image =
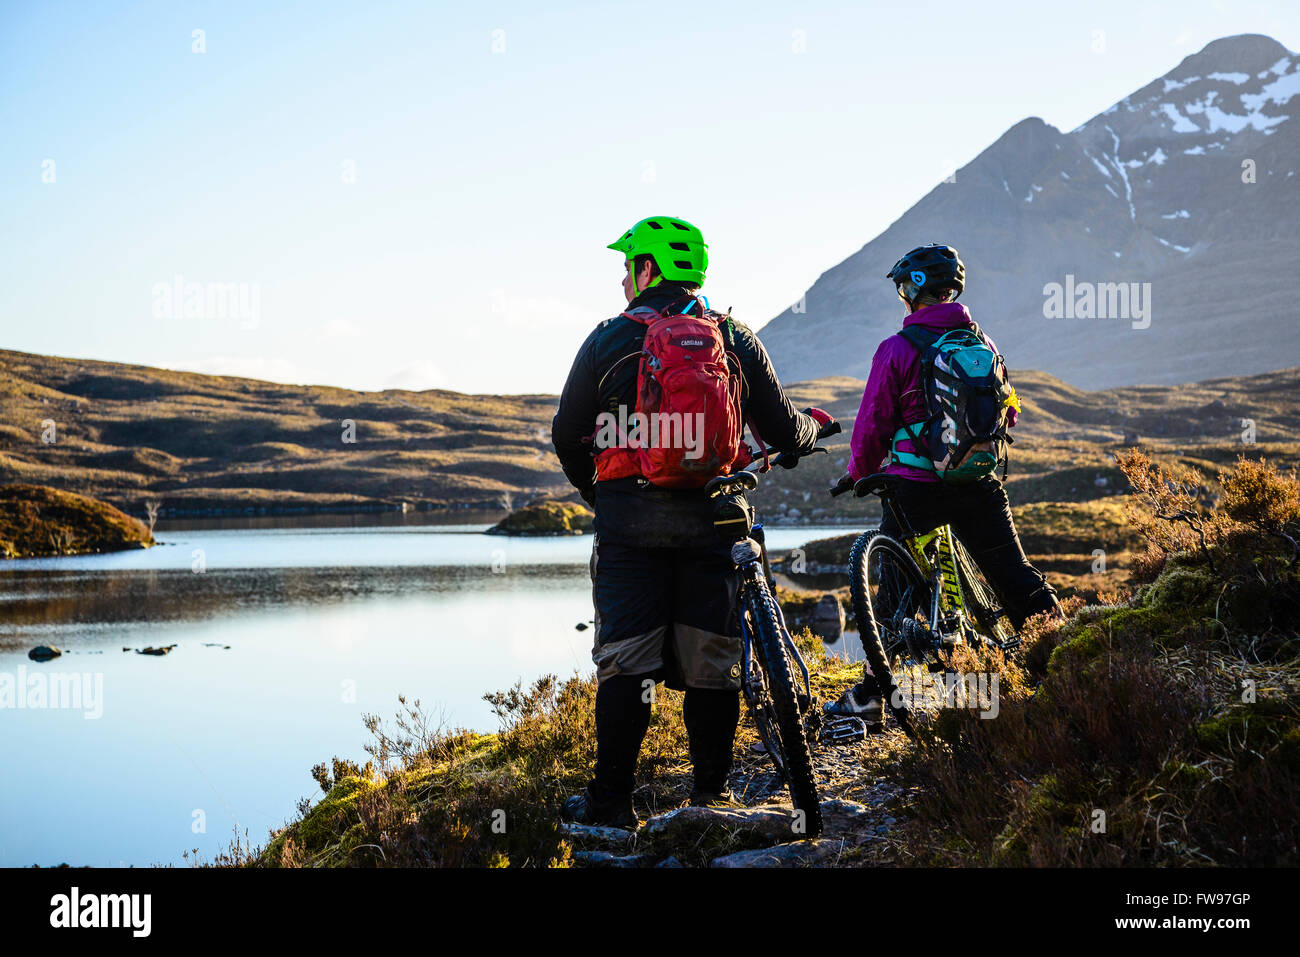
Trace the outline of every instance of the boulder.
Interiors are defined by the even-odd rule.
[[[596,844],[606,848],[610,847],[624,849],[631,846],[634,836],[633,832],[622,828],[585,825],[571,822],[563,822],[559,829],[573,842],[586,845]]]
[[[744,808],[686,806],[657,816],[646,823],[642,832],[647,839],[660,846],[679,847],[695,845],[706,831],[717,828],[724,828],[732,832],[746,832],[749,837],[769,843],[774,843],[791,838],[794,820],[792,809],[788,806]]]
[[[845,849],[847,842],[841,839],[816,839],[778,845],[771,847],[738,851],[712,860],[709,866],[717,868],[748,868],[755,867],[778,868],[789,868],[822,864],[832,865]]]
[[[29,659],[36,661],[47,661],[62,655],[62,651],[54,647],[42,645],[31,649],[28,653]]]
[[[843,608],[837,596],[832,593],[825,593],[818,601],[814,609],[812,631],[826,642],[832,644],[839,640],[845,628],[846,618]]]

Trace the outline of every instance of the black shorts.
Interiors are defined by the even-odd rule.
[[[730,557],[730,545],[720,540],[703,547],[681,548],[639,546],[601,540],[599,533],[594,544],[591,562],[595,611],[595,640],[592,654],[599,682],[617,674],[650,675],[676,689],[687,687],[736,690],[740,688],[741,637],[735,602],[740,578]]]

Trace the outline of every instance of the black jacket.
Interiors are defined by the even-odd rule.
[[[623,357],[641,352],[646,325],[618,315],[601,323],[582,344],[568,377],[552,425],[553,444],[567,478],[596,510],[596,527],[603,541],[619,538],[644,544],[687,545],[715,539],[702,490],[676,491],[656,489],[638,477],[597,483],[591,440],[599,412],[635,408],[638,362],[626,361],[613,368]],[[739,361],[743,377],[742,412],[767,445],[784,452],[808,453],[816,443],[818,425],[810,416],[795,409],[779,383],[769,357],[757,336],[746,326],[729,320],[723,327],[724,341]],[[684,306],[691,293],[680,284],[662,283],[645,291],[625,308],[645,306],[662,311],[678,302]]]

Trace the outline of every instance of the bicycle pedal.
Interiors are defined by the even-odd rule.
[[[868,725],[863,719],[855,717],[842,717],[830,722],[822,728],[821,738],[822,744],[837,745],[844,745],[856,743],[863,741],[871,730],[880,730],[881,724]]]

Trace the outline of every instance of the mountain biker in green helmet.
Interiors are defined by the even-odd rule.
[[[591,568],[596,622],[592,657],[597,669],[595,774],[585,790],[565,801],[563,816],[579,823],[635,827],[634,770],[649,723],[655,683],[684,691],[683,714],[694,773],[692,804],[729,802],[728,778],[739,711],[741,636],[735,609],[739,581],[728,543],[717,533],[704,483],[746,464],[750,452],[741,439],[744,422],[760,443],[797,456],[814,448],[820,426],[832,419],[820,410],[797,411],[784,393],[761,341],[747,327],[710,309],[700,291],[708,266],[708,248],[698,228],[677,217],[651,216],[635,224],[607,247],[622,254],[625,309],[599,324],[581,346],[564,387],[552,428],[553,445],[567,478],[596,512]],[[685,428],[673,434],[682,447],[635,443],[620,423],[650,409],[683,408],[700,423],[687,441]],[[669,372],[664,362],[680,363]]]
[[[1017,630],[1033,613],[1059,611],[1055,590],[1027,559],[1019,541],[1004,487],[996,474],[996,466],[1005,454],[1006,430],[1017,422],[1020,406],[994,343],[974,322],[965,306],[955,302],[965,288],[966,269],[954,247],[931,243],[911,250],[887,273],[907,311],[900,331],[885,339],[876,350],[853,432],[848,472],[838,481],[840,488],[882,471],[893,476],[894,503],[916,534],[946,525],[952,528],[999,597]],[[997,397],[980,408],[976,398],[962,403],[961,413],[935,415],[937,402],[926,361],[939,354],[935,346],[946,341],[963,342],[990,361],[982,370],[999,369]],[[882,689],[864,666],[864,679],[826,707],[828,714],[859,716],[872,725],[882,719]],[[988,423],[974,428],[983,443],[968,442],[960,460],[936,467],[935,454],[946,455],[941,442],[952,442],[983,413]],[[907,533],[888,509],[880,531],[896,538]],[[952,393],[954,378],[946,371],[943,386]],[[931,439],[935,424],[942,430],[938,446]]]

